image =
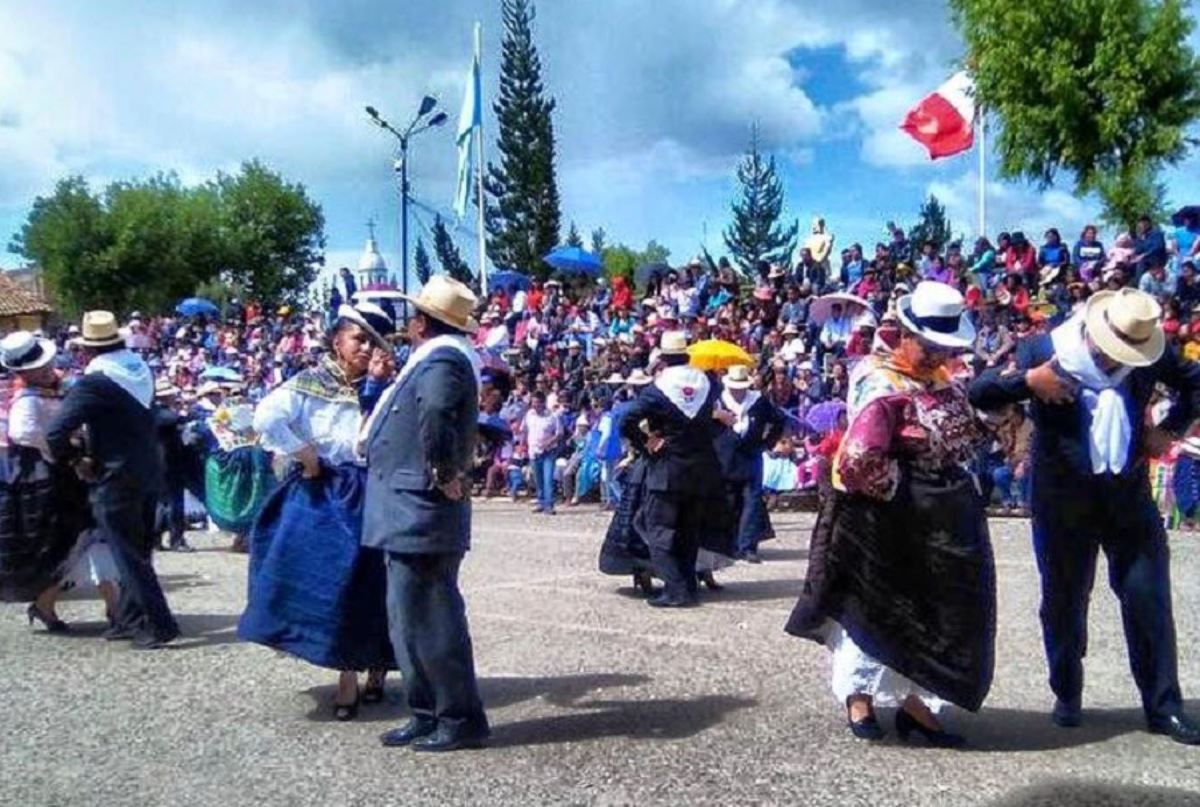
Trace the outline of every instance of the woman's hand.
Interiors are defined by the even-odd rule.
[[[307,445],[294,455],[294,459],[302,465],[302,477],[306,479],[312,479],[317,478],[320,474],[320,466],[318,454],[313,446]]]
[[[1026,383],[1035,397],[1046,403],[1053,404],[1067,404],[1074,400],[1075,392],[1071,384],[1055,371],[1055,362],[1052,360],[1026,371],[1025,376]]]

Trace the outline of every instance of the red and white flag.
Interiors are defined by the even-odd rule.
[[[975,119],[974,82],[964,70],[950,78],[933,93],[926,97],[910,110],[900,128],[928,149],[931,160],[954,155],[970,149],[974,142],[973,124]]]

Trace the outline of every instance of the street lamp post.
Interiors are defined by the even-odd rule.
[[[375,125],[393,135],[398,141],[400,157],[399,162],[401,202],[401,243],[402,293],[408,295],[408,209],[409,193],[408,170],[408,147],[411,137],[432,128],[443,125],[447,119],[446,113],[439,112],[430,116],[438,103],[432,96],[424,96],[415,117],[403,131],[397,129],[379,115],[375,107],[366,105],[365,111]]]

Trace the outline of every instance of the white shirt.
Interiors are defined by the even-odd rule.
[[[255,409],[253,427],[260,434],[262,446],[270,452],[289,456],[297,453],[307,445],[312,445],[320,458],[334,465],[359,462],[355,449],[362,418],[359,404],[348,401],[333,402],[295,391],[286,387],[278,387],[267,395]]]
[[[10,406],[8,417],[8,437],[17,446],[37,448],[47,462],[52,461],[46,437],[47,429],[61,404],[61,400],[54,398],[45,398],[22,389],[14,397]]]

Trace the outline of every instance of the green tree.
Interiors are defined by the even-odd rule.
[[[485,186],[491,202],[486,205],[485,217],[488,236],[488,253],[495,264],[546,277],[551,270],[541,259],[558,244],[561,216],[555,166],[555,140],[552,117],[556,104],[553,98],[547,97],[542,81],[540,56],[534,43],[531,26],[535,16],[531,0],[503,0],[502,11],[505,28],[498,99],[493,106],[498,122],[497,147],[500,153],[500,165],[489,164]]]
[[[601,256],[605,276],[611,279],[620,276],[632,283],[635,278],[636,269],[646,264],[655,263],[666,263],[670,254],[669,249],[652,239],[643,250],[636,250],[624,244],[620,244],[604,247]]]
[[[324,261],[324,217],[320,206],[309,198],[303,185],[289,182],[257,161],[245,162],[237,175],[220,174],[208,187],[216,194],[220,214],[225,266],[230,279],[244,288],[248,297],[269,303],[300,301]]]
[[[1187,41],[1196,21],[1187,12],[1187,0],[1022,0],[949,0],[953,16],[968,46],[967,60],[975,80],[977,101],[1001,123],[995,146],[1002,176],[1029,179],[1046,188],[1062,173],[1072,176],[1076,193],[1098,192],[1107,218],[1130,227],[1137,216],[1161,201],[1156,180],[1161,167],[1181,160],[1189,145],[1187,129],[1200,115],[1200,63]]]
[[[443,219],[438,214],[435,218],[432,230],[434,242],[434,251],[441,266],[442,271],[450,277],[468,285],[474,284],[474,276],[466,261],[462,258],[459,250],[446,228]]]
[[[734,220],[724,234],[725,243],[739,265],[748,272],[760,261],[787,261],[795,247],[798,229],[798,221],[786,228],[779,225],[784,203],[783,186],[776,172],[774,156],[765,159],[759,150],[758,127],[753,126],[748,150],[737,170],[739,196],[731,205]]]
[[[565,241],[565,246],[583,248],[583,241],[574,221],[571,221],[567,237]]]
[[[414,255],[414,263],[416,276],[420,284],[423,285],[427,283],[432,275],[432,268],[430,262],[429,256],[426,250],[422,239],[418,237]]]
[[[607,235],[604,229],[601,227],[594,229],[591,233],[591,247],[590,252],[601,257],[607,244]]]
[[[925,243],[932,242],[939,253],[953,239],[951,225],[944,206],[934,195],[930,195],[922,204],[918,216],[918,222],[909,230],[908,239],[914,250],[919,253]]]

